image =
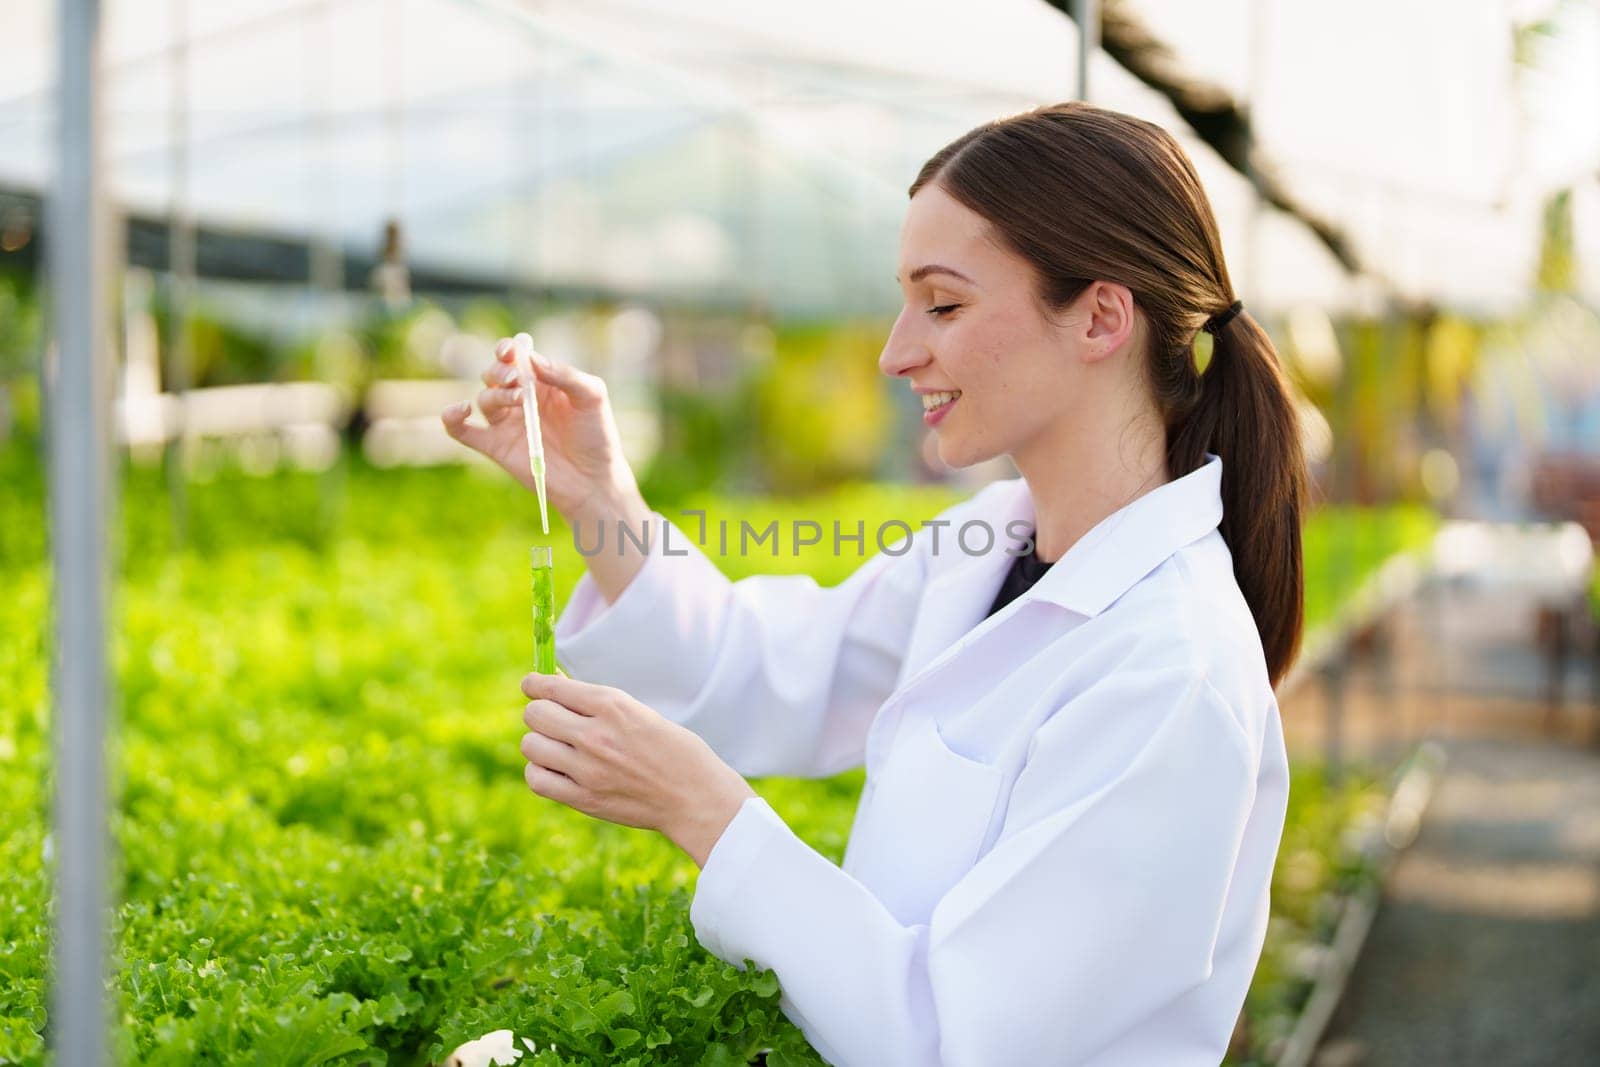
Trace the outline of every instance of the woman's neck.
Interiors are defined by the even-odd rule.
[[[1157,425],[1153,432],[1146,419],[1144,425],[1128,425],[1124,432],[1059,435],[1059,439],[1035,441],[1010,457],[1029,487],[1035,506],[1035,543],[1039,558],[1050,564],[1060,559],[1080,538],[1109,515],[1170,480],[1166,459],[1165,429]]]

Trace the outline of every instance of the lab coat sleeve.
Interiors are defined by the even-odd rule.
[[[823,587],[806,575],[754,575],[734,582],[721,573],[689,535],[658,512],[651,515],[649,552],[643,565],[613,603],[607,604],[589,574],[583,574],[554,628],[558,657],[573,677],[619,688],[701,736],[724,761],[746,776],[826,777],[862,764],[871,719],[896,682],[920,596],[925,553],[920,536],[889,544],[836,587]]]
[[[1063,783],[1084,781],[1070,766],[1098,755],[1081,750],[1074,728],[1051,733],[1046,722],[1018,779],[998,842],[940,899],[927,924],[902,926],[868,889],[799,840],[760,797],[747,800],[707,857],[690,909],[697,936],[710,953],[742,969],[746,960],[775,971],[782,991],[780,1006],[823,1056],[838,1067],[985,1067],[1000,1063],[1209,1065],[1220,1063],[1245,991],[1229,992],[1220,1011],[1174,1008],[1211,975],[1220,922],[1254,793],[1254,761],[1244,731],[1213,688],[1202,680],[1156,673],[1099,684],[1093,714],[1115,714],[1119,701],[1162,701],[1154,732],[1099,775],[1102,784],[1079,796]]]

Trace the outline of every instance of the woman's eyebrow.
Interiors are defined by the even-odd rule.
[[[917,268],[910,272],[909,280],[912,284],[918,282],[928,275],[938,273],[947,274],[967,283],[975,285],[972,279],[952,268],[936,264],[929,264]],[[900,280],[898,274],[894,277],[898,285]]]

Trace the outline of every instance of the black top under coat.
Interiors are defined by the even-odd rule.
[[[1015,556],[998,592],[985,617],[995,614],[1026,590],[1032,587],[1052,565],[1041,560],[1035,543],[1028,554]]]

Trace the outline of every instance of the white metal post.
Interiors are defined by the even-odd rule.
[[[1072,16],[1079,30],[1079,39],[1076,98],[1087,103],[1090,98],[1090,64],[1092,55],[1099,47],[1100,0],[1071,0]]]
[[[187,482],[191,443],[187,417],[191,356],[188,325],[197,271],[197,246],[189,193],[189,31],[189,0],[171,0],[172,44],[170,66],[171,85],[170,124],[170,198],[168,264],[170,377],[163,382],[163,390],[174,394],[178,402],[173,408],[177,421],[164,449],[175,549],[182,550],[188,538]]]
[[[105,528],[109,507],[109,446],[111,373],[106,218],[99,146],[99,0],[60,0],[58,167],[51,197],[48,235],[56,358],[45,374],[49,398],[49,472],[54,614],[53,692],[55,897],[56,910],[50,1035],[56,1063],[92,1067],[106,1063],[109,1015],[105,986],[108,842],[105,739],[110,697],[107,657],[108,584]]]

